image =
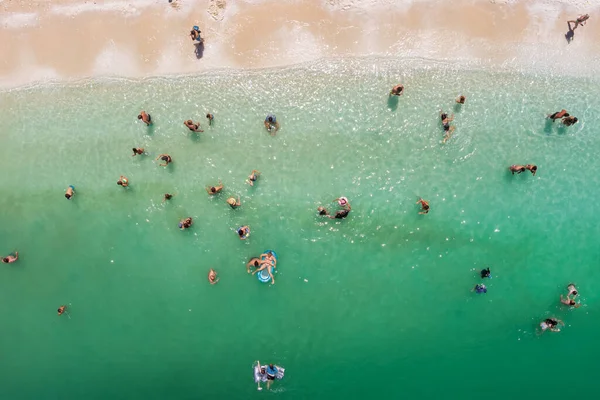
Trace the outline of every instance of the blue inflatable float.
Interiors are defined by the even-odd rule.
[[[271,279],[271,277],[268,272],[267,269],[263,269],[257,274],[258,278],[259,281],[265,283],[269,282]],[[275,259],[276,261],[277,259],[277,253],[271,250],[265,250],[264,253],[271,253]],[[274,272],[275,268],[271,266],[270,269],[272,275]],[[261,260],[264,260],[265,256],[261,257]]]

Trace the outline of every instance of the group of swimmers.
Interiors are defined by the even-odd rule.
[[[329,211],[322,206],[318,206],[317,211],[319,216],[326,216],[332,219],[342,219],[346,218],[349,214],[351,210],[351,205],[346,197],[341,197],[333,200],[333,202],[338,204],[342,208],[336,211],[334,215],[330,215]]]
[[[547,118],[552,120],[554,123],[557,119],[561,119],[561,122],[566,126],[570,126],[578,122],[578,118],[575,117],[571,115],[564,109],[561,109],[563,110],[548,115]]]

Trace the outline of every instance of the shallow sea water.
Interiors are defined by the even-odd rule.
[[[273,362],[286,367],[286,377],[272,386],[280,398],[466,398],[475,394],[491,399],[532,397],[551,382],[553,395],[593,397],[596,387],[598,285],[600,281],[597,212],[600,133],[596,120],[600,107],[599,80],[457,70],[454,66],[383,59],[342,59],[266,71],[217,72],[194,77],[93,81],[1,92],[0,144],[1,148],[0,252],[20,251],[22,259],[0,269],[2,330],[0,399],[261,398],[270,394],[256,391],[251,368],[253,361]],[[245,272],[246,260],[270,248],[280,255],[275,285],[262,284]],[[314,210],[341,195],[348,196],[353,209],[346,221],[320,220]],[[557,301],[569,282],[577,283],[583,307],[572,311]],[[547,122],[544,115],[563,108],[580,118],[580,124],[567,128]],[[455,136],[443,146],[438,110],[455,112]],[[561,333],[536,335],[538,322],[553,315],[567,323]],[[488,265],[493,272],[485,296],[469,292],[479,282],[478,271]],[[283,127],[274,138],[265,132],[261,121],[273,111]],[[506,167],[515,163],[536,163],[539,173],[511,176]],[[191,136],[181,122],[189,117],[201,121],[205,132]],[[203,188],[222,179],[225,193],[210,199]],[[389,100],[387,92],[399,80],[405,84],[406,95]],[[148,129],[135,118],[141,108],[152,114],[154,125]],[[248,241],[240,241],[233,230],[244,223],[253,231]],[[252,168],[263,172],[255,188],[243,183]],[[431,213],[418,216],[417,196],[430,200]],[[167,168],[158,167],[155,156],[168,152],[175,162]],[[224,201],[230,195],[241,195],[242,207],[232,211]],[[217,269],[221,282],[211,287],[205,278],[210,267]],[[195,219],[191,230],[180,232],[177,222],[188,215]],[[121,174],[129,176],[131,187],[125,190],[115,184]],[[131,147],[144,147],[150,156],[131,158]],[[71,316],[56,317],[56,307],[68,303]],[[78,190],[71,202],[62,195],[70,183]],[[468,103],[457,108],[454,97],[465,93]],[[214,112],[216,124],[208,128],[204,114]],[[160,203],[164,192],[176,193],[170,203]]]

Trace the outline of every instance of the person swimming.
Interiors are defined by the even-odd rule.
[[[166,154],[161,154],[155,159],[157,160],[161,159],[160,160],[164,161],[164,165],[163,163],[158,164],[161,166],[165,167],[169,165],[172,161],[172,159],[170,155]]]
[[[15,253],[10,253],[9,255],[2,258],[2,263],[7,263],[7,264],[16,262],[18,259],[18,252],[13,252]]]
[[[276,367],[272,364],[271,365],[270,363],[266,369],[267,379],[267,390],[269,390],[272,382],[276,379],[276,376],[278,371]]]
[[[523,172],[527,169],[525,166],[519,165],[511,165],[509,168],[513,176],[515,173],[519,174]]]
[[[247,273],[251,273],[251,268],[255,268],[255,269],[259,268],[261,261],[261,259],[257,257],[252,257],[248,262],[246,265],[247,271]]]
[[[214,195],[221,192],[224,187],[224,186],[220,180],[219,181],[219,185],[215,186],[208,186],[207,185],[206,190],[209,195]]]
[[[567,116],[569,117],[564,117],[562,120],[563,125],[568,126],[570,126],[578,122],[578,118],[571,116]]]
[[[254,184],[257,180],[261,173],[257,170],[252,170],[251,174],[249,175],[247,180],[246,181],[250,186],[254,186]]]
[[[248,226],[240,226],[236,231],[238,235],[241,240],[244,240],[248,238],[250,234],[250,230]]]
[[[129,183],[127,178],[126,177],[121,175],[119,180],[117,182],[118,185],[124,187],[128,187]]]
[[[193,219],[190,217],[188,217],[183,220],[180,221],[178,225],[181,230],[183,230],[191,227],[193,223]]]
[[[329,214],[327,210],[324,207],[320,206],[317,209],[319,217],[320,216],[328,216]]]
[[[235,209],[241,206],[240,198],[238,195],[237,202],[235,198],[236,197],[231,197],[226,200],[226,201],[230,206],[233,209]]]
[[[464,104],[466,100],[466,97],[464,95],[460,95],[456,100],[456,103],[460,104]]]
[[[471,290],[477,293],[477,294],[486,293],[487,293],[487,289],[485,285],[483,284],[476,284],[473,290]]]
[[[429,210],[430,212],[430,207],[429,202],[421,198],[419,198],[419,200],[415,203],[421,205],[421,211],[418,213],[422,215],[428,214]]]
[[[528,170],[532,173],[533,176],[535,176],[538,167],[536,165],[528,164],[523,167]]]
[[[136,156],[137,155],[143,155],[144,153],[144,148],[132,148],[133,153],[132,157]]]
[[[572,295],[574,299],[578,294],[578,292],[574,284],[572,283],[571,283],[567,286],[568,294],[567,296],[571,296]]]
[[[445,134],[444,135],[443,143],[447,143],[446,142],[451,136],[455,128],[449,124],[452,122],[454,118],[454,115],[448,116],[448,114],[442,111],[440,111],[440,117]]]
[[[559,330],[558,325],[560,322],[564,327],[564,322],[555,318],[548,318],[546,319],[540,323],[540,327],[542,331],[543,332],[549,329],[550,331],[555,332],[560,332],[560,328]]]
[[[491,278],[491,272],[489,267],[485,269],[482,269],[480,272],[481,278]]]
[[[65,305],[61,305],[57,310],[58,316],[60,316],[64,313],[66,312],[67,306]]]
[[[334,219],[342,219],[346,218],[349,214],[351,210],[352,209],[346,208],[348,209],[337,210],[336,212],[333,216],[329,215],[328,216],[329,218]]]
[[[144,111],[141,111],[137,118],[142,121],[148,126],[152,125],[151,116]]]
[[[172,194],[166,193],[165,192],[163,199],[163,203],[168,200],[170,200],[173,196]]]
[[[560,302],[568,306],[572,306],[576,308],[580,308],[580,304],[576,302],[574,298],[570,298],[568,294],[564,299],[562,294],[561,293],[560,298]]]
[[[548,115],[547,118],[551,119],[553,122],[557,119],[560,119],[564,117],[568,117],[570,116],[568,112],[564,109],[561,110],[561,111],[553,113]]]
[[[268,114],[266,118],[265,119],[264,124],[267,131],[271,132],[271,135],[275,135],[275,134],[278,130],[280,127],[279,123],[277,122],[276,117],[274,114]]]
[[[341,197],[334,199],[334,202],[337,202],[339,206],[344,207],[349,207],[350,205],[348,199],[345,197]]]
[[[69,200],[73,197],[75,193],[75,189],[73,185],[69,185],[65,193],[65,197],[68,201]]]
[[[390,96],[394,95],[396,96],[400,96],[403,94],[404,90],[404,86],[402,84],[398,84],[392,88],[389,94]]]
[[[211,285],[214,284],[216,284],[219,280],[219,278],[217,278],[217,272],[213,269],[211,268],[209,271],[208,276],[208,280]]]
[[[204,132],[200,127],[200,126],[199,122],[194,123],[191,119],[184,121],[184,124],[190,131],[195,132]]]

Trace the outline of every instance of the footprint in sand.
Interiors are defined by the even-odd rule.
[[[210,1],[207,12],[216,20],[220,21],[223,20],[225,11],[226,4],[226,0],[210,0]]]

